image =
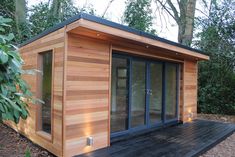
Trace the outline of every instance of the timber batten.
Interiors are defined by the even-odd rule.
[[[36,104],[29,104],[30,117],[25,121],[21,120],[18,126],[10,125],[23,134],[34,142],[58,156],[63,156],[67,157],[81,154],[102,148],[110,146],[110,141],[112,129],[111,127],[112,97],[112,74],[113,56],[117,53],[121,56],[126,56],[131,63],[133,58],[145,62],[147,71],[146,74],[149,78],[149,69],[150,63],[154,62],[161,63],[166,71],[165,66],[174,65],[177,70],[176,75],[177,83],[176,106],[177,116],[176,122],[185,122],[196,118],[197,110],[197,64],[199,60],[208,60],[209,56],[199,53],[200,51],[180,45],[176,43],[123,26],[85,14],[81,14],[47,31],[23,44],[19,50],[25,62],[23,69],[27,70],[40,68],[38,58],[40,53],[47,51],[53,51],[52,97],[53,99],[52,107],[52,132],[50,136],[38,129],[40,110],[40,106]],[[34,95],[38,97],[39,81],[37,75],[23,75],[24,79],[28,82]],[[94,141],[92,146],[87,145],[87,137],[92,137]]]

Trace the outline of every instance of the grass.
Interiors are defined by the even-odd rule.
[[[29,148],[26,148],[25,157],[31,157],[31,153]]]
[[[2,143],[1,145],[0,143],[0,149],[4,148],[3,147]]]

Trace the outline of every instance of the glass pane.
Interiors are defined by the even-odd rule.
[[[168,120],[173,119],[177,117],[176,112],[176,92],[177,94],[176,87],[176,69],[176,65],[167,64],[166,67],[166,120]]]
[[[118,68],[118,75],[119,79],[121,77],[127,77],[127,69],[125,68]]]
[[[44,104],[42,104],[42,130],[48,133],[51,133],[51,96],[52,76],[52,52],[41,53],[42,57],[42,75],[42,99],[44,102]]]
[[[145,83],[145,79],[146,81],[145,74],[145,62],[143,62],[133,61],[132,66],[132,82],[131,87],[132,85],[132,93],[131,116],[131,127],[135,127],[140,125],[144,125],[145,123],[145,88],[146,90]]]
[[[150,124],[156,124],[156,123],[161,121],[162,107],[162,64],[157,64],[151,63],[150,66],[150,88],[149,111]]]
[[[128,83],[127,70],[128,68],[127,59],[121,58],[117,58],[113,57],[112,62],[112,88],[111,94],[112,92],[111,99],[111,132],[115,132],[122,131],[127,129],[127,121],[128,115],[127,117],[128,99]]]

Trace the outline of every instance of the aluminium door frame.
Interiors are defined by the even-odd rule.
[[[111,136],[111,138],[119,136],[128,134],[129,133],[134,133],[134,132],[146,130],[166,126],[173,124],[177,124],[179,121],[179,108],[178,110],[179,104],[179,90],[180,82],[179,78],[180,74],[179,73],[179,69],[180,65],[178,63],[174,63],[167,61],[146,58],[133,55],[127,54],[124,52],[113,50],[112,53],[112,58],[114,57],[127,59],[128,69],[127,68],[128,76],[128,81],[127,85],[128,91],[127,99],[128,97],[127,108],[127,113],[128,115],[126,130],[115,132],[110,132]],[[136,61],[140,61],[145,63],[145,87],[147,90],[150,86],[150,81],[149,83],[150,77],[150,66],[148,66],[152,63],[158,64],[162,64],[162,105],[161,122],[160,122],[150,125],[149,118],[149,95],[145,93],[145,124],[137,127],[132,128],[131,125],[131,105],[132,101],[131,99],[132,93],[132,89],[131,85],[132,81],[132,64],[133,60]],[[166,104],[165,105],[166,93],[165,95],[166,87],[166,75],[165,71],[166,67],[169,64],[176,65],[176,114],[176,118],[168,120],[166,120],[165,110]]]

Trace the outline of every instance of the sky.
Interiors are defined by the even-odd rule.
[[[158,36],[177,42],[178,29],[177,25],[173,19],[165,14],[165,19],[160,19],[160,16],[158,16],[158,12],[154,12],[158,9],[156,9],[156,5],[152,2],[152,10],[155,16],[153,22],[153,27],[156,31]],[[110,7],[105,15],[105,18],[114,22],[121,23],[123,23],[121,19],[122,19],[123,13],[125,9],[125,0],[114,0]],[[102,15],[107,5],[110,0],[73,0],[74,4],[79,8],[87,4],[89,4],[93,5],[94,9],[96,10],[96,14],[101,15]],[[33,5],[37,4],[41,2],[47,1],[49,0],[28,0],[28,5],[29,7]],[[197,4],[197,8],[202,8],[198,2]],[[200,12],[196,11],[196,15],[200,15]]]

